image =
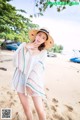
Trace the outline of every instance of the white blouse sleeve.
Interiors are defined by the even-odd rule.
[[[47,50],[44,50],[41,56],[41,61],[45,61],[45,60],[47,57]]]
[[[21,43],[17,50],[16,50],[14,55],[18,53],[20,49],[22,49],[24,47],[25,43],[24,41],[23,43]]]
[[[23,46],[24,48],[25,42],[24,42],[22,43],[21,43],[17,50],[15,52],[13,56],[13,64],[15,67],[18,66],[18,54],[21,49],[22,51]]]
[[[46,64],[47,54],[47,50],[43,50],[45,51],[42,53],[40,61],[43,63],[45,69]]]

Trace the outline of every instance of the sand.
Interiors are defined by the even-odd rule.
[[[46,61],[45,80],[45,90],[47,97],[47,101],[43,100],[44,104],[47,118],[47,120],[80,120],[80,64],[71,62],[63,55],[57,54],[57,57],[49,58],[48,57]],[[3,108],[12,108],[12,120],[26,120],[26,118],[21,104],[16,92],[15,92],[11,89],[10,84],[14,70],[13,64],[12,63],[12,59],[14,52],[12,51],[1,51],[0,54],[0,68],[6,68],[4,69],[0,69],[0,111],[2,107]],[[31,98],[28,99],[30,99],[30,103],[33,114],[33,120],[38,120],[37,114],[35,109]]]

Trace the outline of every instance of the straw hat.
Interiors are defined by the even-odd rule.
[[[45,28],[43,28],[38,30],[34,29],[30,30],[28,34],[29,35],[29,39],[32,41],[34,41],[37,33],[41,31],[42,32],[46,33],[48,37],[48,38],[45,43],[45,49],[49,49],[49,48],[53,47],[54,43],[54,41],[52,37],[50,36],[49,31]]]

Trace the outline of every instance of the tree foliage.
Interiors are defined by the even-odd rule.
[[[80,5],[78,4],[80,3],[75,0],[71,1],[73,0],[52,0],[54,1],[50,0],[35,0],[35,7],[39,9],[38,10],[36,14],[33,15],[36,16],[43,15],[43,14],[46,10],[47,8],[51,8],[55,6],[56,6],[57,9],[55,9],[59,12],[67,8],[67,6],[78,5]],[[79,1],[80,1],[80,0],[79,0]]]
[[[63,49],[63,47],[64,46],[60,45],[55,44],[51,49],[48,50],[51,51],[55,53],[61,53]]]
[[[22,10],[18,10],[13,6],[10,4],[9,5],[9,1],[12,1],[10,0],[0,0],[0,38],[9,39],[16,40],[25,41],[27,40],[28,42],[28,31],[29,29],[38,27],[38,25],[32,23],[32,21],[28,18],[24,17],[21,13],[20,15],[18,11],[26,13],[26,11]]]

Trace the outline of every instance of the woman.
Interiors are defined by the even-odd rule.
[[[32,97],[34,104],[35,107],[38,114],[39,120],[46,120],[46,116],[44,110],[42,101],[42,97],[46,98],[45,97],[44,86],[43,78],[45,66],[44,65],[44,60],[46,59],[47,55],[47,49],[52,47],[54,42],[53,41],[52,37],[50,36],[48,31],[45,29],[43,28],[39,30],[30,30],[29,33],[29,37],[31,41],[30,43],[23,42],[19,47],[15,53],[14,58],[14,64],[16,68],[13,76],[12,83],[12,88],[17,91],[19,97],[23,107],[25,114],[27,118],[27,120],[32,120],[32,114],[30,108],[28,99],[28,95],[30,95]]]

